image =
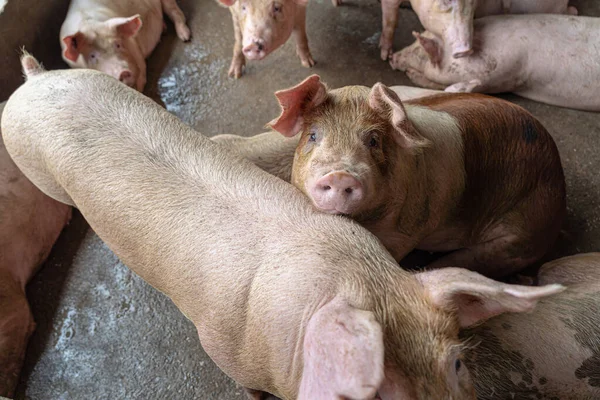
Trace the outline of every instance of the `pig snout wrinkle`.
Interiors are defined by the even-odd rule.
[[[361,182],[350,174],[345,172],[332,172],[322,177],[315,182],[310,191],[311,196],[316,206],[323,211],[336,214],[348,214],[354,211],[363,199],[363,188]]]
[[[254,60],[259,60],[263,59],[266,55],[267,51],[266,50],[266,42],[262,39],[253,39],[252,43],[244,48],[243,51],[244,55],[249,59]]]

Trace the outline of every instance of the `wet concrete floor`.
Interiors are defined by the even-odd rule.
[[[49,260],[27,289],[38,328],[31,340],[16,399],[244,399],[243,391],[221,372],[202,350],[194,328],[167,298],[149,286],[123,265],[77,213],[74,219],[61,236]],[[308,34],[313,56],[318,63],[311,71],[302,67],[295,54],[293,39],[262,62],[250,62],[242,79],[234,80],[227,77],[233,42],[233,32],[229,11],[211,0],[180,0],[193,34],[191,43],[181,43],[175,35],[172,24],[149,61],[149,81],[145,92],[184,121],[208,136],[225,133],[249,136],[263,131],[263,125],[277,115],[279,109],[272,92],[295,84],[312,73],[317,73],[332,87],[354,84],[371,85],[378,81],[388,84],[411,84],[402,72],[392,71],[388,64],[379,60],[380,4],[375,0],[349,0],[341,8],[334,8],[329,0],[311,0],[308,9]],[[557,142],[565,169],[568,188],[568,216],[559,241],[548,258],[600,250],[600,158],[596,155],[600,144],[600,114],[558,108],[508,95],[504,97],[530,110],[546,127]],[[47,3],[55,10],[53,16],[43,19],[47,32],[38,27],[25,42],[48,67],[64,67],[58,57],[57,33],[66,9],[65,1],[52,0]],[[19,76],[15,42],[6,38],[0,38],[0,57],[11,70],[3,75],[1,101],[18,85]],[[412,42],[411,30],[421,30],[416,16],[410,9],[401,9],[395,44],[396,50]],[[35,9],[19,6],[9,0],[5,13],[0,16],[0,30],[18,37],[17,27],[8,31],[7,13],[12,13],[11,21],[24,21]],[[600,4],[595,0],[572,1],[582,15],[600,16]]]

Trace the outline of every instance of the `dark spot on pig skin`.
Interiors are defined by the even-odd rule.
[[[9,178],[8,182],[10,183],[14,183],[18,181],[19,181],[19,177],[18,175],[10,178]]]
[[[588,384],[595,387],[600,387],[600,355],[597,354],[585,360],[581,366],[575,371],[575,376],[579,379],[587,379]]]
[[[533,382],[533,370],[535,366],[532,360],[525,358],[520,352],[504,348],[501,342],[489,327],[481,326],[461,332],[461,339],[472,338],[469,342],[479,344],[465,351],[465,362],[473,378],[478,400],[516,399],[521,400],[533,400],[543,398],[543,394]]]
[[[527,144],[530,144],[536,142],[538,138],[538,133],[535,126],[529,120],[525,120],[523,126],[523,138]]]
[[[547,382],[547,378],[543,377],[541,377],[540,379],[539,377],[539,382],[541,385],[545,385]]]
[[[575,371],[575,375],[578,379],[586,381],[591,386],[600,387],[600,325],[598,323],[600,312],[600,292],[595,293],[587,293],[576,298],[570,298],[561,300],[557,309],[561,316],[561,320],[564,324],[575,332],[574,339],[583,347],[587,349],[591,352],[591,356],[583,361],[582,365]]]
[[[507,323],[503,323],[502,326],[504,329],[509,330],[513,327],[511,325]]]

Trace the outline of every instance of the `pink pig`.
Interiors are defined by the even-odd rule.
[[[73,0],[61,29],[60,38],[63,59],[70,67],[95,69],[108,74],[141,92],[146,84],[146,59],[157,45],[163,30],[163,10],[174,23],[179,38],[184,41],[190,40],[190,32],[184,15],[175,0],[139,0],[135,1],[109,0]]]

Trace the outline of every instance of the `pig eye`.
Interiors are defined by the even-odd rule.
[[[242,4],[242,11],[244,11],[244,13],[247,9],[246,4]]]
[[[282,8],[281,4],[275,3],[273,5],[273,12],[277,13],[281,12]]]
[[[316,133],[311,133],[309,136],[309,141],[311,142],[315,142],[316,140]]]
[[[369,138],[368,146],[372,148],[378,147],[379,143],[378,138],[375,136],[371,136],[370,140]]]
[[[115,47],[117,50],[121,49],[121,44],[119,42],[115,42]]]
[[[457,374],[460,370],[462,366],[462,363],[460,359],[456,359],[455,362],[455,370]]]

